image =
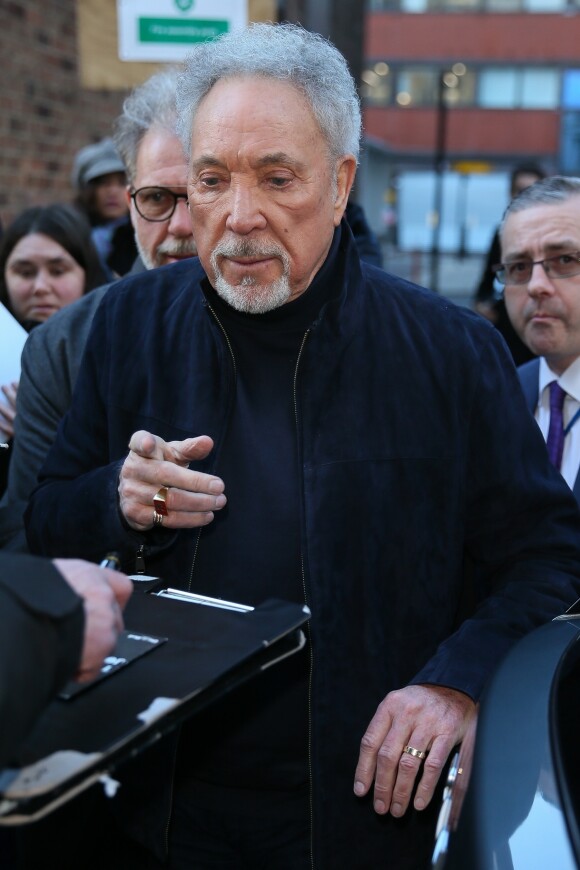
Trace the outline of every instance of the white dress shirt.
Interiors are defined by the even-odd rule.
[[[550,368],[543,356],[540,360],[539,375],[539,397],[535,415],[538,424],[546,441],[550,419],[550,405],[549,386],[552,381],[557,380],[559,384],[566,393],[563,410],[563,418],[565,430],[580,408],[580,357],[575,360],[559,378]],[[580,464],[580,419],[576,419],[571,428],[565,435],[561,469],[561,473],[569,487],[573,488],[578,472]]]

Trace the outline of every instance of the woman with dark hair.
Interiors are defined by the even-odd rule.
[[[0,301],[27,331],[46,320],[57,311],[78,299],[87,292],[106,282],[106,276],[91,238],[91,228],[72,206],[63,203],[26,209],[7,227],[0,241]],[[13,427],[16,410],[16,383],[1,386],[2,398],[0,402],[0,442],[9,442],[13,435]],[[5,489],[9,457],[9,450],[0,450],[0,497]]]

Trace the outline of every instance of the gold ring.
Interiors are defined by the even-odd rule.
[[[164,515],[158,512],[154,508],[153,515],[153,526],[159,526],[163,525]]]
[[[409,745],[406,745],[403,750],[403,754],[405,753],[417,758],[421,759],[425,759],[429,753],[428,754],[428,750],[423,751],[415,748]]]
[[[156,514],[163,516],[167,516],[168,510],[166,504],[166,500],[168,493],[168,487],[162,486],[153,497],[153,503],[154,509]]]

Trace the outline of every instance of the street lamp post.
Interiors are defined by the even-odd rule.
[[[446,74],[443,70],[438,73],[437,98],[437,115],[436,136],[434,157],[435,187],[432,222],[432,242],[430,262],[430,288],[435,292],[439,292],[439,268],[442,206],[443,200],[443,177],[445,166],[447,143],[447,117],[448,109],[446,97],[446,91],[447,85],[445,79]]]
[[[433,229],[431,256],[431,271],[430,286],[435,292],[439,292],[439,270],[441,238],[444,172],[446,168],[448,145],[448,114],[450,106],[459,104],[461,80],[468,70],[463,62],[456,62],[449,68],[439,70],[437,84],[436,136],[434,156],[435,186],[433,217],[432,225]]]

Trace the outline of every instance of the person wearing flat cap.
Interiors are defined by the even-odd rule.
[[[137,254],[132,227],[130,222],[126,191],[126,169],[112,139],[106,138],[82,148],[75,156],[71,177],[71,181],[77,192],[76,205],[88,218],[93,228],[92,237],[110,281],[125,274],[130,270]]]

